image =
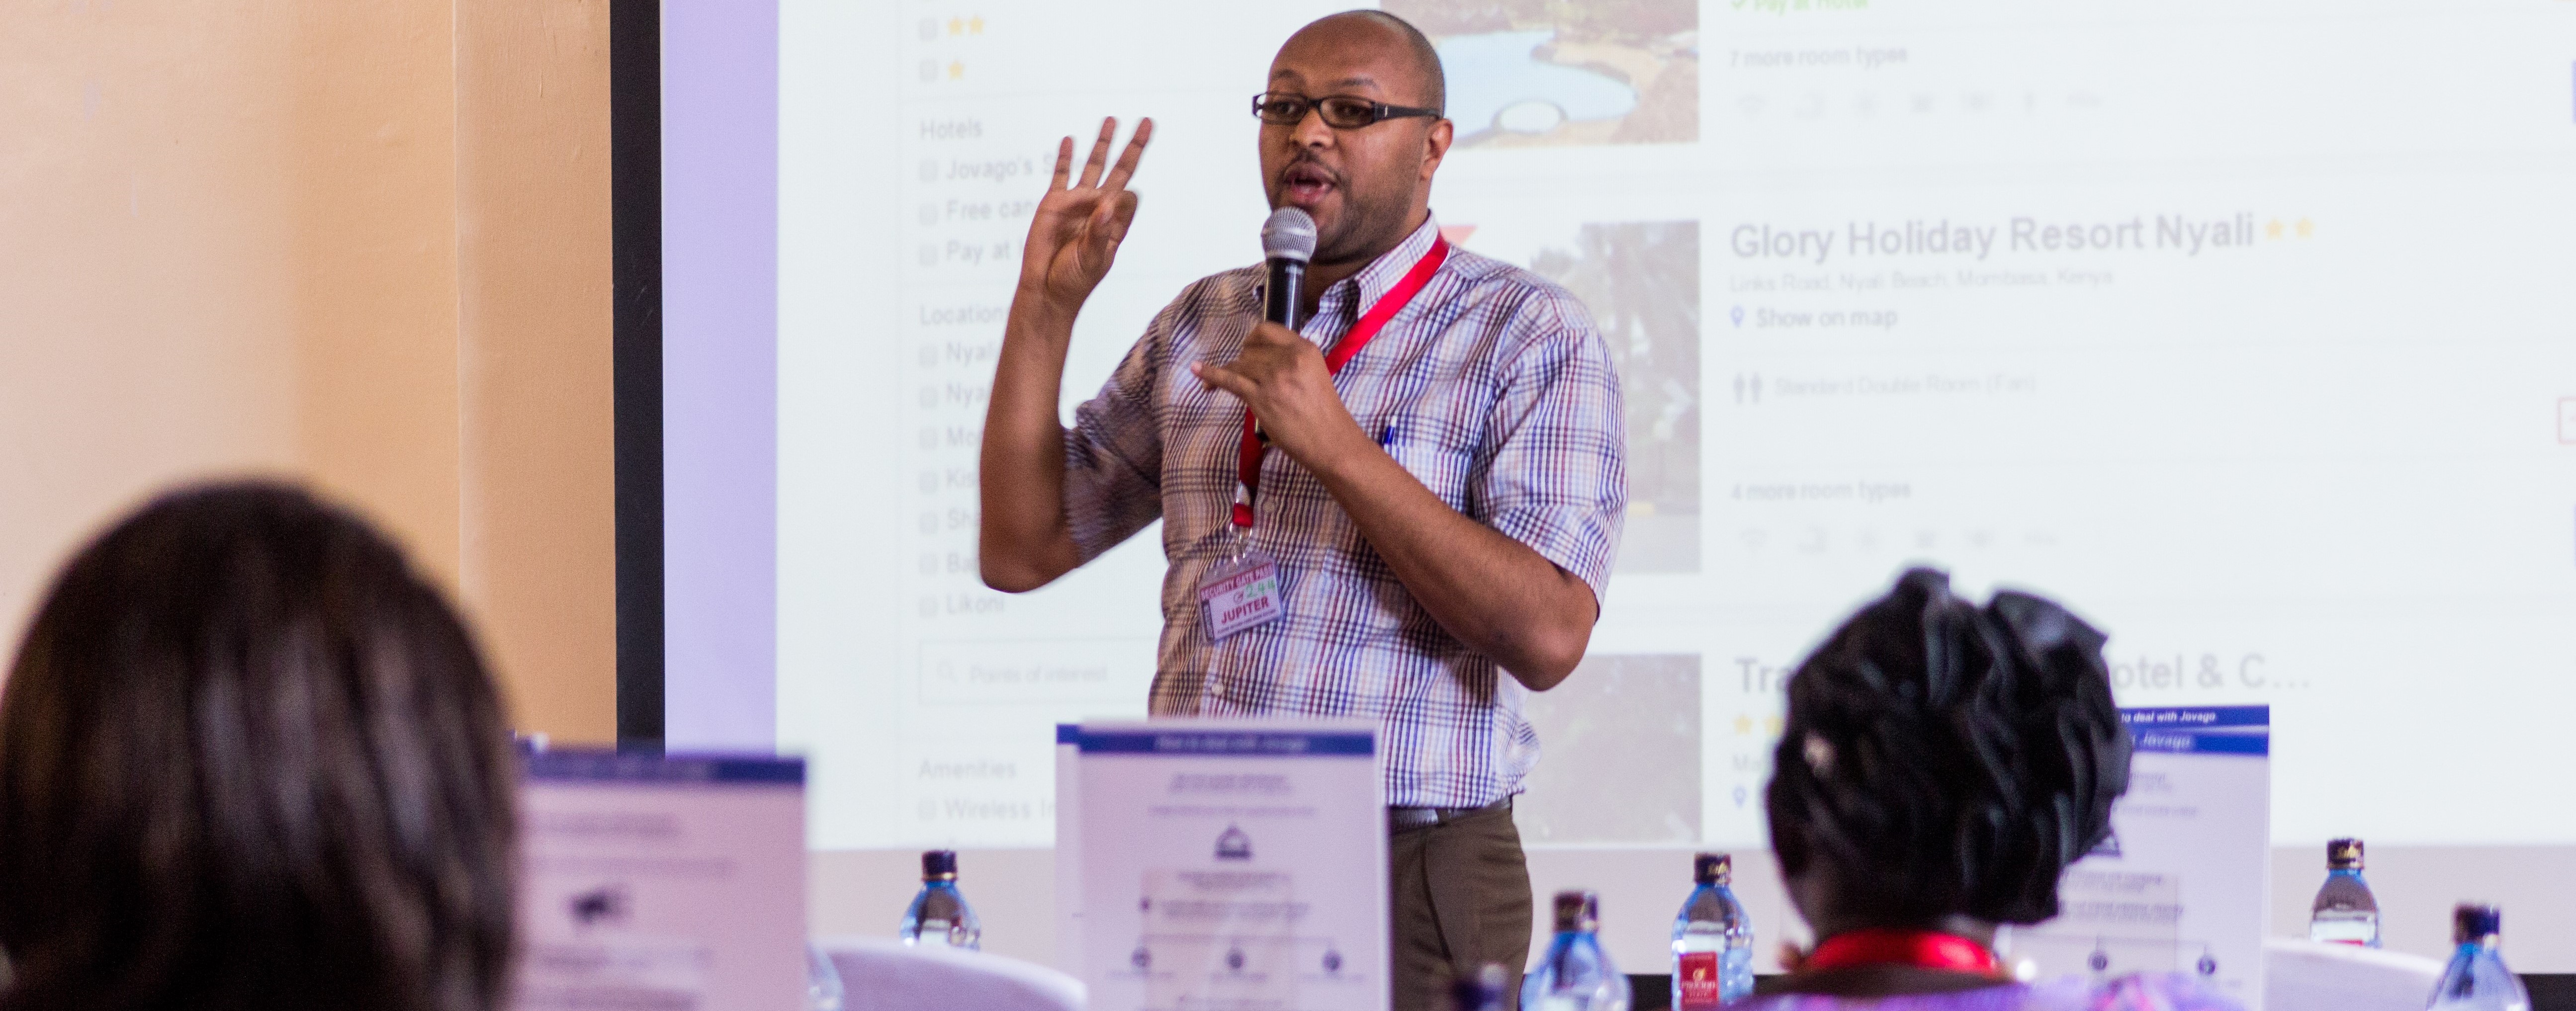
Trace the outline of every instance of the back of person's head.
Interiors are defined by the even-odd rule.
[[[2051,601],[2004,591],[1983,608],[1953,595],[1944,574],[1919,568],[1903,575],[1888,595],[1862,608],[1799,667],[1788,685],[1788,711],[1766,799],[1775,848],[1788,877],[1822,869],[1852,913],[1890,925],[1931,923],[1946,915],[2025,925],[2055,916],[2061,871],[2108,835],[2111,803],[2126,789],[2131,745],[2113,700],[2102,652],[2105,636]]]
[[[0,1010],[482,1011],[502,1005],[512,959],[516,768],[500,700],[466,628],[395,546],[356,517],[288,486],[244,482],[182,491],[153,502],[88,545],[58,577],[27,632],[0,700],[0,946],[12,965]]]

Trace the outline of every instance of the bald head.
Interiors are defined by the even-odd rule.
[[[1396,57],[1404,79],[1378,82],[1392,97],[1389,102],[1445,111],[1445,75],[1434,45],[1421,31],[1401,17],[1379,10],[1363,9],[1338,13],[1316,20],[1295,33],[1282,48],[1282,54],[1303,42],[1336,46],[1384,47]]]
[[[1354,270],[1394,246],[1426,220],[1431,180],[1453,139],[1454,126],[1438,116],[1402,115],[1334,128],[1314,110],[1294,124],[1264,120],[1260,133],[1263,178],[1273,208],[1296,206],[1316,221],[1318,246],[1309,274],[1318,291],[1342,269]],[[1291,35],[1270,64],[1266,93],[1284,93],[1309,99],[1356,98],[1386,106],[1437,110],[1445,103],[1445,88],[1439,60],[1428,39],[1401,18],[1378,11],[1350,11],[1319,19]]]

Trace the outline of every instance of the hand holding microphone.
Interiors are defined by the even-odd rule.
[[[1325,454],[1340,452],[1333,443],[1347,439],[1374,448],[1343,404],[1321,351],[1292,328],[1302,323],[1302,286],[1305,268],[1315,248],[1316,232],[1311,216],[1296,208],[1281,208],[1273,213],[1262,229],[1268,272],[1263,322],[1252,328],[1237,359],[1224,365],[1192,363],[1193,372],[1207,388],[1224,390],[1242,399],[1258,421],[1266,438],[1303,464],[1311,466]]]

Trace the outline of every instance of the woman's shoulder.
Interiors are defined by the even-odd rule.
[[[1951,993],[1868,998],[1791,994],[1764,996],[1744,1005],[1744,1011],[2243,1011],[2236,1003],[2207,990],[2190,976],[2180,974],[2142,975],[2120,977],[2098,983],[2079,977],[2032,985],[2015,984]]]

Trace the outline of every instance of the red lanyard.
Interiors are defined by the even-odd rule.
[[[1443,263],[1450,247],[1444,238],[1436,243],[1396,284],[1381,296],[1340,340],[1326,357],[1328,372],[1335,375],[1373,339],[1425,286]],[[1256,429],[1256,420],[1247,407],[1239,449],[1238,474],[1241,490],[1231,512],[1233,526],[1247,530],[1254,524],[1252,501],[1258,489],[1262,461],[1267,448]]]
[[[1930,931],[1871,929],[1840,933],[1821,942],[1799,967],[1801,971],[1816,971],[1870,964],[1901,964],[1930,969],[2000,975],[1999,961],[1986,946],[1959,935]]]

